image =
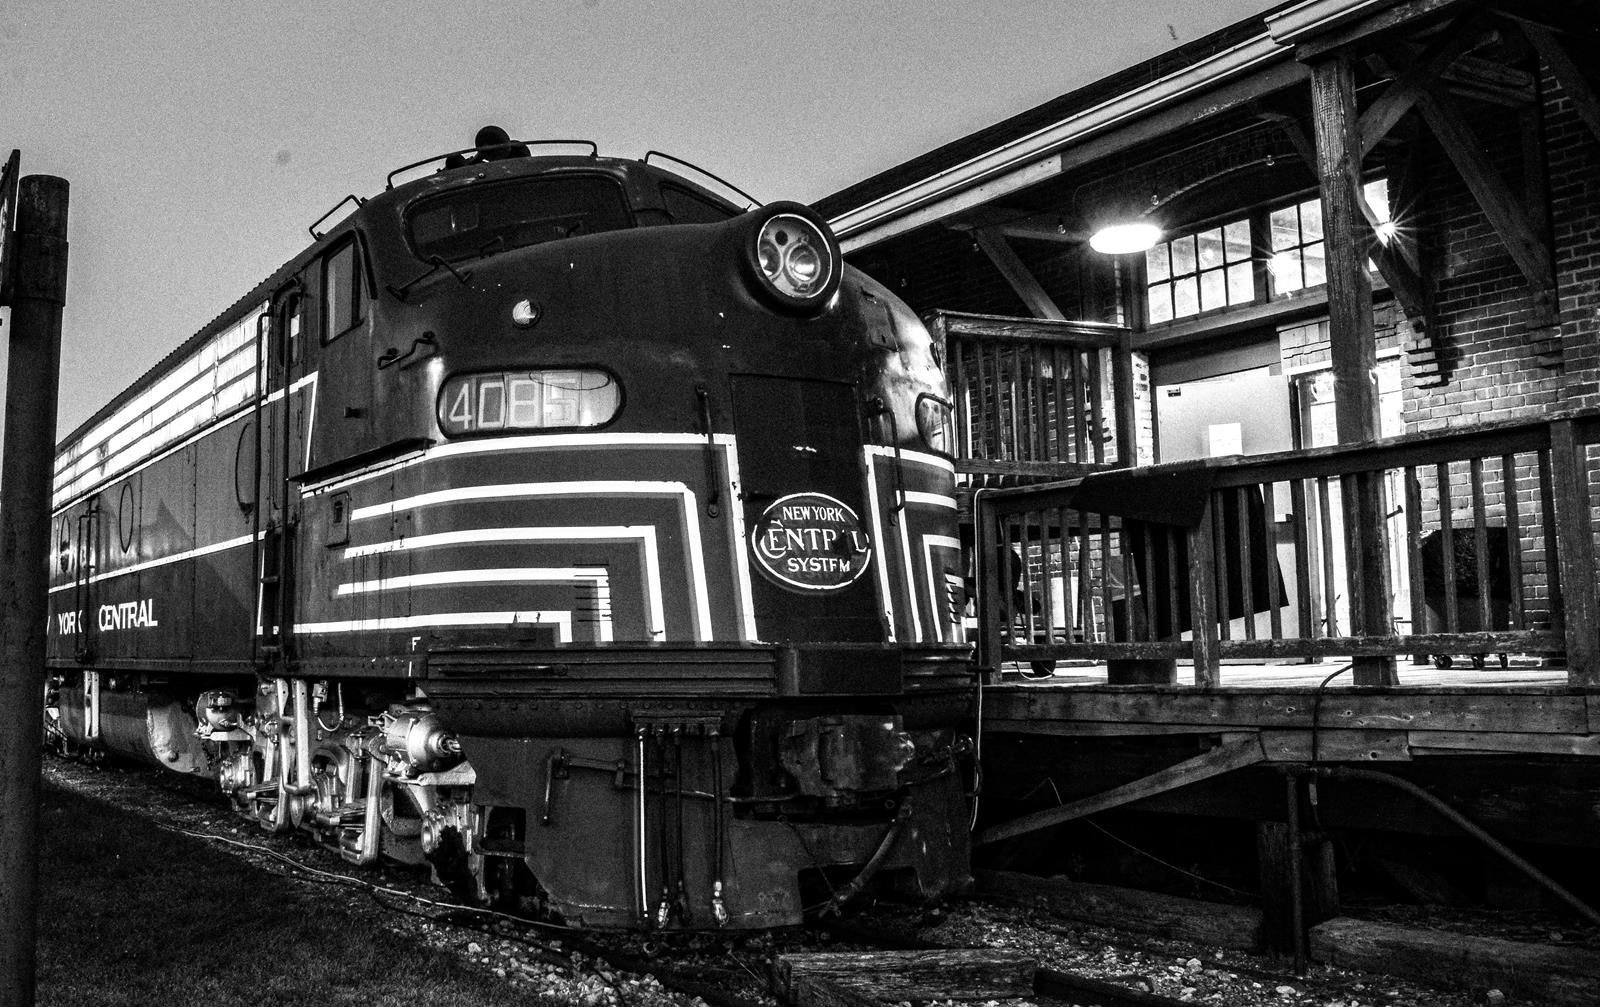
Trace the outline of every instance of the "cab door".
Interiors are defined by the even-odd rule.
[[[304,318],[307,299],[299,281],[293,281],[274,294],[265,317],[259,350],[262,380],[253,423],[256,457],[260,459],[256,500],[257,664],[283,669],[292,661],[294,541],[300,515],[300,500],[293,479],[304,470],[307,409],[305,386],[298,381],[304,366]]]
[[[871,535],[872,521],[863,498],[862,439],[855,388],[846,383],[756,375],[734,375],[731,379],[745,522],[753,569],[753,598],[758,636],[767,641],[881,642],[886,637],[874,586],[875,545]]]

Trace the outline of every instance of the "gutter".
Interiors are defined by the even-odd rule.
[[[1272,64],[1291,58],[1292,40],[1393,4],[1394,0],[1308,0],[1273,17],[1270,29],[1257,37],[1083,111],[839,215],[829,222],[847,254],[918,226],[948,217],[958,211],[1061,173],[1060,161],[1048,161],[1070,146]]]

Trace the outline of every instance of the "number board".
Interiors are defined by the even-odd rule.
[[[14,253],[14,233],[17,199],[20,150],[13,149],[0,176],[0,306],[10,305],[13,293]]]

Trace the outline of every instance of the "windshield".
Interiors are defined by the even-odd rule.
[[[533,178],[463,188],[424,201],[409,216],[410,237],[417,254],[426,261],[436,255],[448,261],[486,255],[514,248],[575,236],[632,227],[632,222],[620,185],[611,178],[593,175]]]

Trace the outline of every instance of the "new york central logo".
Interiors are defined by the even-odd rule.
[[[824,494],[807,492],[788,495],[771,504],[756,523],[751,534],[751,546],[761,572],[782,586],[805,592],[827,592],[843,589],[855,581],[867,568],[872,557],[872,543],[855,512],[842,502]]]

